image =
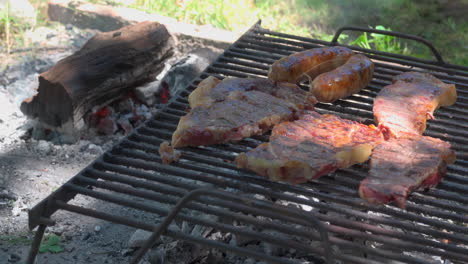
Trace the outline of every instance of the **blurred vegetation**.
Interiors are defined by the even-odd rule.
[[[445,60],[449,62],[468,66],[468,5],[468,0],[308,0],[175,0],[88,0],[95,3],[130,6],[148,12],[173,17],[181,21],[197,24],[210,24],[219,28],[241,32],[247,29],[261,17],[263,27],[273,30],[291,34],[310,37],[325,40],[331,40],[336,29],[345,25],[351,25],[376,28],[378,27],[420,36],[430,41],[442,54]],[[433,58],[428,48],[415,42],[374,34],[363,34],[355,32],[346,32],[341,42],[365,47],[366,46],[385,51],[411,55],[423,58]],[[46,0],[31,0],[34,6],[43,6]],[[1,15],[0,27],[5,29],[5,15]],[[44,19],[44,8],[40,9],[39,21]],[[12,21],[10,28],[23,28]],[[5,32],[0,30],[0,38],[5,39]],[[22,30],[9,30],[15,33]]]
[[[0,39],[2,44],[1,47],[8,53],[13,48],[21,48],[29,46],[28,40],[25,37],[26,31],[34,30],[35,28],[46,25],[48,24],[47,17],[47,0],[30,0],[29,2],[32,4],[36,11],[36,16],[35,21],[26,21],[20,18],[14,16],[11,11],[9,2],[6,1],[4,8],[0,8]]]

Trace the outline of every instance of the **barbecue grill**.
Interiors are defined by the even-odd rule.
[[[152,236],[136,255],[132,263],[137,263],[147,249],[162,235],[273,263],[388,263],[429,263],[433,260],[450,261],[436,263],[468,263],[468,147],[465,135],[468,125],[468,67],[447,64],[431,44],[417,37],[399,33],[351,27],[340,28],[331,42],[275,32],[262,28],[259,21],[234,43],[188,87],[174,96],[171,101],[152,118],[29,211],[29,229],[38,227],[27,263],[33,263],[46,226],[54,223],[51,217],[59,209],[154,232]],[[368,124],[373,122],[372,105],[374,97],[383,86],[390,84],[393,76],[406,71],[427,71],[445,82],[457,84],[458,100],[456,105],[436,110],[436,120],[429,122],[426,135],[437,137],[450,142],[457,154],[457,162],[449,166],[447,177],[435,188],[414,193],[408,198],[406,211],[393,205],[377,206],[365,203],[357,194],[359,182],[367,175],[368,165],[364,164],[341,170],[310,183],[298,185],[270,181],[247,171],[237,169],[233,161],[238,153],[247,151],[268,140],[268,135],[257,136],[235,143],[184,149],[180,162],[167,165],[162,164],[158,151],[160,143],[171,138],[181,116],[185,115],[188,107],[187,97],[201,80],[211,75],[219,78],[232,77],[265,77],[270,64],[284,56],[307,49],[338,44],[339,35],[346,29],[386,34],[422,42],[430,48],[435,57],[434,61],[349,46],[353,50],[365,54],[375,61],[374,80],[358,94],[331,104],[316,104],[316,110],[321,113],[330,113]],[[189,225],[200,225],[224,232],[251,238],[296,252],[293,256],[287,254],[275,256],[245,247],[200,237],[167,227],[173,220],[184,221]],[[113,214],[75,204],[74,200],[77,195],[92,197],[103,203],[144,211],[157,217],[165,217],[163,222],[157,224],[139,219],[123,217],[114,209]]]

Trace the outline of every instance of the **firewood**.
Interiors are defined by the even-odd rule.
[[[74,128],[81,121],[84,115],[94,107],[99,107],[107,104],[127,94],[136,86],[152,80],[164,67],[164,61],[173,55],[173,39],[164,26],[156,22],[143,22],[138,24],[125,27],[118,30],[104,33],[99,33],[87,42],[81,49],[72,55],[63,59],[50,69],[39,75],[39,85],[36,95],[25,100],[21,106],[21,111],[29,117],[36,118],[43,124],[52,128],[59,128],[71,122]]]

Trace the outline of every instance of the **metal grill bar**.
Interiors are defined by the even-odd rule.
[[[333,253],[334,259],[349,263],[378,263],[389,259],[407,263],[428,263],[424,258],[404,253],[415,252],[461,262],[468,262],[468,168],[468,141],[464,132],[468,127],[468,68],[448,64],[442,65],[408,57],[352,47],[374,59],[376,63],[374,78],[370,85],[358,94],[332,104],[317,104],[317,112],[335,114],[369,124],[373,122],[372,105],[373,99],[382,87],[391,83],[393,76],[409,70],[420,71],[431,70],[434,75],[446,82],[457,84],[459,96],[457,103],[451,107],[439,109],[436,114],[437,120],[430,121],[426,134],[450,141],[457,153],[458,161],[449,167],[448,174],[442,183],[427,192],[417,192],[408,200],[406,211],[390,205],[378,206],[366,204],[358,196],[356,191],[360,181],[367,175],[368,165],[364,164],[325,176],[316,182],[299,185],[271,182],[250,172],[238,170],[232,162],[238,153],[247,151],[268,140],[268,135],[257,136],[236,143],[184,149],[182,158],[177,164],[163,165],[158,153],[159,143],[170,139],[179,119],[188,107],[187,96],[203,78],[211,75],[219,78],[256,76],[265,77],[270,64],[281,57],[303,49],[333,45],[328,42],[269,31],[256,25],[227,50],[191,85],[176,95],[162,111],[31,210],[30,215],[30,228],[40,225],[57,210],[61,209],[151,231],[156,230],[157,226],[71,204],[75,195],[84,195],[102,202],[148,212],[156,217],[168,215],[170,208],[188,193],[203,186],[226,191],[230,194],[213,197],[201,197],[187,204],[175,218],[188,223],[210,227],[222,231],[253,238],[283,247],[291,248],[323,259],[324,248],[299,241],[321,241],[320,229],[305,219],[312,216],[323,223],[331,244],[338,249]],[[297,263],[297,260],[271,256],[244,248],[167,229],[165,235],[275,263]],[[237,227],[218,219],[234,219],[246,225],[273,232],[269,233]],[[211,216],[210,220],[193,217],[189,212]],[[284,203],[307,209],[292,210],[283,206]]]
[[[136,182],[129,178],[125,177],[93,170],[90,174],[103,180],[117,182],[127,184],[135,187],[148,189],[160,193],[165,193],[171,195],[182,195],[186,193],[182,190],[171,190],[171,187],[164,185],[151,183],[146,181]],[[408,244],[406,246],[410,248],[415,248],[413,244],[402,242],[409,240],[417,243],[424,241],[418,238],[414,239],[410,236],[405,236],[404,234],[388,232],[387,230],[383,229],[375,228],[369,225],[355,224],[351,222],[345,227],[352,227],[356,229],[360,229],[367,230],[372,229],[374,233],[386,234],[394,237],[403,238],[405,240],[399,240],[393,244],[396,245]],[[210,202],[206,201],[203,203],[233,208],[246,212],[260,214],[269,217],[275,217],[275,215],[268,211],[259,211],[259,209],[252,210],[247,207],[242,207],[237,204],[217,202]],[[328,230],[337,233],[353,234],[356,237],[358,237],[372,240],[372,236],[362,233],[353,232],[351,229],[344,229],[337,226],[330,226]],[[79,180],[85,182],[91,186],[115,190],[120,188],[120,192],[125,192],[126,189],[121,189],[121,187],[117,187],[105,183],[87,179],[79,176]],[[214,210],[209,210],[211,214],[216,214],[230,218],[237,219],[235,215],[227,213],[221,213]],[[442,249],[449,249],[460,252],[462,254],[466,253],[466,252],[450,245],[444,245]],[[336,222],[336,220],[328,216],[324,215],[325,216],[319,216],[320,219],[331,223]],[[170,203],[175,203],[177,200],[164,197],[154,198],[159,201],[163,200]],[[314,237],[314,235],[308,232],[302,231],[294,234],[299,236]],[[423,246],[416,246],[417,250],[424,251],[429,250],[428,253],[435,253],[436,251],[431,250]],[[208,211],[202,206],[193,206],[189,208],[195,208],[200,211]],[[186,186],[187,190],[196,190],[197,186]],[[388,242],[387,238],[377,238],[378,242]],[[287,229],[281,229],[275,226],[275,229],[285,232],[291,232]],[[148,179],[156,180],[157,177],[144,177]],[[441,246],[437,243],[430,243],[434,246]],[[240,200],[236,197],[230,197],[234,200]],[[302,222],[302,224],[307,225],[307,222]],[[291,220],[292,223],[297,221]]]
[[[181,232],[173,231],[168,228],[165,232],[168,236],[200,244],[233,252],[242,256],[257,258],[274,263],[289,264],[296,264],[296,262],[276,257],[265,255],[245,248],[235,247],[231,247],[221,242],[201,239],[187,235]],[[79,214],[101,219],[120,224],[142,229],[149,231],[153,231],[158,226],[154,225],[150,225],[146,223],[137,221],[130,219],[109,214],[68,204],[59,200],[55,202],[59,208],[67,211],[74,212]]]
[[[113,156],[109,158],[108,162],[119,164],[125,163],[136,168],[143,168],[156,171],[168,173],[172,175],[179,175],[184,177],[188,177],[194,180],[200,180],[215,184],[217,180],[212,180],[209,176],[199,175],[189,171],[185,172],[179,168],[190,169],[195,169],[201,172],[215,175],[220,173],[215,170],[204,167],[198,167],[194,165],[188,165],[182,164],[177,168],[170,166],[163,166],[150,165],[143,160],[152,161],[159,160],[159,157],[148,154],[142,154],[137,152],[133,153],[125,149],[123,149],[125,157]],[[441,221],[436,221],[422,217],[411,215],[407,212],[403,212],[386,210],[381,210],[387,208],[380,208],[376,207],[379,212],[391,214],[402,214],[406,218],[410,218],[415,221],[441,228],[447,228],[452,231],[464,233],[468,231],[468,228],[461,228],[456,230],[452,230],[453,226],[451,224]],[[319,194],[313,193],[314,197],[324,200],[331,198],[340,201],[340,203],[349,204],[353,206],[362,206],[359,198],[354,199],[354,201],[349,201],[349,198],[336,198],[332,196],[326,196],[323,194]],[[225,182],[222,184],[217,184],[223,187],[240,188],[239,184],[235,185],[229,185]],[[239,177],[233,176],[231,174],[225,173],[224,177],[228,178],[239,179]],[[468,237],[464,236],[459,236],[458,238],[467,243],[468,243]],[[259,190],[249,188],[248,192],[261,191]],[[320,206],[320,205],[313,203],[307,203],[311,206]],[[338,191],[338,190],[330,188],[328,191]],[[284,185],[280,188],[287,190]],[[424,211],[428,215],[431,211]],[[321,186],[321,189],[326,188],[326,186]],[[147,151],[151,151],[149,147],[147,147]],[[133,158],[138,158],[142,159],[141,161]],[[272,196],[276,198],[281,199],[280,197]],[[451,239],[458,239],[452,236]],[[193,174],[195,176],[187,175],[189,174]],[[414,209],[420,209],[418,206]],[[312,193],[308,193],[309,197]],[[260,178],[258,182],[262,181]],[[266,192],[261,194],[267,194]],[[444,233],[442,234],[446,235],[448,234]],[[408,206],[411,207],[410,203]],[[454,220],[459,220],[458,218]]]

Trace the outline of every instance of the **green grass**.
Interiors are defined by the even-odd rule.
[[[12,235],[0,235],[0,242],[3,242],[7,243],[11,245],[28,245],[30,244],[32,240],[25,235],[14,236]]]
[[[197,24],[210,24],[218,28],[241,32],[248,28],[259,19],[262,19],[262,24],[265,28],[286,33],[330,41],[335,31],[341,26],[350,25],[375,28],[379,26],[392,30],[420,36],[430,41],[441,53],[445,60],[451,63],[468,66],[468,22],[465,11],[468,7],[468,0],[390,0],[384,1],[376,0],[224,0],[136,0],[129,6],[151,13],[155,13],[175,18],[180,21]],[[346,32],[339,43],[352,43],[356,45],[368,45],[375,49],[409,55],[422,58],[434,59],[428,48],[415,42],[397,38],[374,35],[366,35],[356,32]],[[6,29],[9,28],[11,38],[8,43],[13,47],[28,44],[21,41],[22,32],[30,28],[11,18],[6,18],[5,13],[0,13],[0,38],[6,39]],[[38,25],[47,25],[46,12],[47,0],[31,0],[34,6],[39,7],[38,16]],[[123,5],[119,0],[88,0],[89,2],[114,5]],[[10,25],[6,25],[6,21],[10,21]]]
[[[400,54],[405,55],[420,56],[422,55],[416,54],[406,45],[397,39],[399,38],[392,36],[383,34],[371,33],[364,32],[354,40],[349,43],[349,44],[358,46],[363,48],[384,51],[392,53]],[[378,25],[375,29],[387,31],[391,31],[391,28],[385,28],[384,26]]]
[[[270,29],[291,34],[316,38],[330,41],[336,29],[345,25],[353,25],[367,27],[373,27],[382,26],[393,30],[416,35],[425,38],[433,43],[447,61],[457,64],[468,65],[468,56],[466,44],[468,39],[468,22],[464,13],[450,14],[460,5],[468,8],[468,0],[454,0],[448,4],[441,0],[390,0],[386,1],[374,0],[291,0],[228,0],[224,1],[208,0],[177,0],[137,0],[133,7],[149,12],[153,12],[175,18],[181,21],[199,24],[210,24],[216,27],[229,30],[240,31],[244,30],[253,24],[257,19],[261,18],[263,26]],[[377,36],[375,40],[369,44],[374,48],[385,51],[411,55],[423,58],[434,59],[428,48],[412,41]],[[363,37],[373,40],[376,36],[365,36],[350,32],[346,43],[359,44]],[[390,43],[385,42],[390,39]]]

